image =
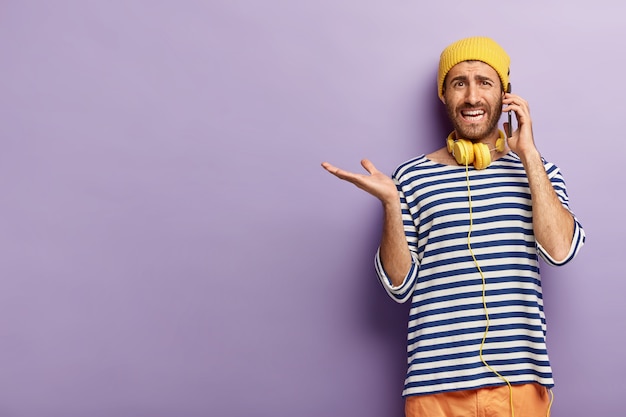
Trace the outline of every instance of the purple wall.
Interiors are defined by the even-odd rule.
[[[2,150],[0,156],[0,415],[10,417],[263,416],[402,416],[406,307],[390,301],[377,283],[372,262],[380,231],[380,206],[373,198],[325,173],[318,164],[325,160],[354,171],[363,156],[387,173],[408,158],[441,146],[448,129],[434,84],[440,49],[462,36],[494,36],[512,55],[512,87],[531,103],[536,141],[544,156],[561,167],[568,181],[572,205],[587,231],[587,245],[573,263],[560,269],[543,267],[550,350],[557,383],[553,417],[619,415],[626,386],[623,349],[624,283],[621,201],[608,193],[624,190],[623,174],[618,173],[626,147],[620,137],[626,87],[619,75],[625,30],[617,2],[600,0],[579,7],[568,0],[516,3],[491,0],[456,7],[451,2],[297,1],[14,1],[0,5],[0,90]]]

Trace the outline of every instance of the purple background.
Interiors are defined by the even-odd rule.
[[[626,146],[622,137],[626,89],[620,73],[623,66],[624,8],[614,1],[574,2],[570,0],[511,2],[329,1],[150,1],[6,1],[0,4],[0,100],[2,108],[0,167],[0,415],[4,417],[145,416],[401,416],[405,355],[406,305],[397,305],[386,296],[374,276],[373,259],[380,232],[381,207],[373,198],[324,172],[319,165],[324,159],[349,170],[360,170],[359,159],[368,157],[387,174],[408,158],[440,147],[449,128],[436,94],[435,77],[439,51],[458,38],[475,35],[494,36],[512,55],[512,88],[531,103],[536,141],[544,156],[559,165],[567,178],[572,206],[587,231],[587,244],[576,260],[563,268],[543,267],[549,346],[557,383],[553,417],[620,415],[626,390],[623,329],[625,313],[621,207],[624,189],[623,162]]]

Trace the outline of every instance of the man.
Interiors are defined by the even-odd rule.
[[[348,172],[324,162],[322,166],[337,177],[350,182],[378,198],[384,207],[383,235],[374,262],[383,287],[398,303],[411,299],[408,328],[408,370],[403,393],[406,417],[493,416],[534,417],[548,415],[552,399],[547,390],[554,385],[545,342],[546,328],[539,271],[538,255],[551,265],[562,265],[572,260],[584,243],[585,236],[582,227],[569,209],[565,183],[558,168],[543,159],[535,145],[528,103],[519,96],[508,92],[510,56],[494,40],[482,36],[458,40],[441,53],[438,77],[438,92],[454,128],[446,146],[428,155],[421,155],[400,165],[391,178],[378,171],[369,160],[361,161],[369,176]],[[497,124],[503,112],[514,112],[518,127],[505,139]],[[510,132],[509,122],[503,128]]]

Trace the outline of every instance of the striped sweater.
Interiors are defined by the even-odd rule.
[[[401,302],[411,299],[408,327],[408,367],[403,396],[471,389],[505,384],[481,360],[479,354],[487,323],[483,301],[487,302],[489,329],[482,350],[484,360],[512,384],[535,382],[548,387],[554,386],[546,345],[546,323],[543,305],[538,255],[551,265],[562,265],[571,260],[583,245],[585,237],[582,227],[576,218],[571,248],[565,261],[557,262],[536,242],[533,232],[531,202],[528,181],[520,159],[515,153],[510,152],[483,170],[444,165],[433,162],[423,155],[401,165],[393,175],[400,195],[404,228],[413,260],[411,268],[401,285],[394,287],[386,274],[378,252],[375,258],[376,271],[385,289],[394,300]],[[565,181],[556,165],[543,161],[546,171],[561,203],[569,210]],[[483,300],[483,279],[468,248],[468,233],[470,229],[470,204],[466,174],[469,178],[472,213],[471,249],[485,278],[485,296]]]

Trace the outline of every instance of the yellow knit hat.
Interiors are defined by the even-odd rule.
[[[491,66],[498,74],[502,83],[503,89],[506,89],[509,82],[509,74],[510,58],[500,45],[490,38],[484,37],[470,37],[458,41],[445,48],[441,54],[438,73],[438,94],[441,99],[443,96],[443,84],[446,76],[450,69],[460,62],[472,60],[481,61]]]

